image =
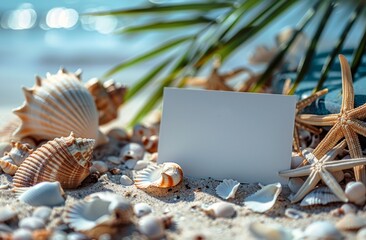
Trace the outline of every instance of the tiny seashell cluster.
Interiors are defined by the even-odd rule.
[[[183,179],[183,171],[179,165],[171,162],[167,162],[157,166],[153,165],[145,169],[138,173],[134,179],[135,186],[139,188],[144,188],[153,187],[166,188],[173,187],[179,184]]]
[[[10,175],[14,175],[20,165],[33,151],[33,150],[29,144],[23,144],[19,142],[12,141],[11,144],[12,148],[9,152],[5,152],[4,156],[0,159],[0,166],[2,170],[6,173]]]
[[[264,186],[259,190],[255,193],[249,196],[244,199],[244,205],[252,211],[261,213],[265,212],[269,210],[273,207],[275,203],[277,198],[281,192],[282,191],[282,187],[280,183],[274,183],[276,184],[271,184]]]

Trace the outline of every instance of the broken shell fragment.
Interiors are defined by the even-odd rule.
[[[15,188],[14,190],[19,196],[19,200],[28,204],[32,206],[50,206],[50,207],[62,205],[65,201],[64,192],[61,187],[59,182],[43,182],[29,188]]]
[[[255,212],[257,212],[262,213],[267,211],[273,207],[280,193],[281,193],[282,187],[280,183],[273,183],[275,184],[270,184],[262,187],[260,190],[244,199],[244,205],[248,208]]]
[[[138,224],[138,228],[140,232],[148,238],[151,239],[161,239],[165,234],[165,229],[164,225],[163,220],[157,217],[148,215],[150,216],[145,216],[141,218]]]
[[[233,204],[226,202],[218,202],[206,207],[202,207],[202,210],[209,216],[216,218],[229,218],[233,217],[236,213],[235,208],[234,210]]]
[[[134,205],[134,212],[137,217],[141,217],[149,214],[152,212],[152,208],[149,204],[145,203],[138,203]]]
[[[287,240],[294,239],[293,235],[290,230],[285,228],[282,226],[278,224],[271,224],[267,223],[253,222],[254,223],[250,223],[249,228],[250,233],[254,235],[256,239],[273,240]]]
[[[354,203],[358,205],[362,205],[365,203],[366,199],[366,189],[365,185],[361,182],[349,182],[346,186],[345,190],[345,194],[349,200],[349,201]]]
[[[336,227],[341,230],[348,231],[356,231],[366,226],[366,219],[355,214],[351,213],[344,215],[336,224]]]
[[[144,147],[139,144],[135,143],[128,143],[121,149],[120,154],[120,158],[122,161],[126,161],[132,159],[139,160],[143,159],[143,158],[145,151]]]
[[[222,183],[219,184],[216,188],[216,192],[221,198],[225,199],[234,198],[235,196],[235,194],[240,184],[240,183],[234,180],[230,179],[224,179]]]
[[[135,184],[138,188],[147,188],[152,186],[162,188],[167,188],[175,186],[182,182],[183,178],[183,172],[181,168],[178,164],[171,162],[167,162],[157,166],[151,166],[143,170],[137,174],[134,180]]]
[[[63,188],[77,188],[81,183],[89,174],[89,169],[91,165],[92,152],[95,141],[92,139],[75,138],[72,132],[69,137],[61,137],[48,142],[40,147],[30,155],[27,158],[20,166],[15,174],[13,181],[15,187],[29,187],[41,182],[49,181],[48,182],[58,181]]]
[[[319,187],[313,190],[304,197],[299,206],[323,205],[326,205],[330,203],[338,202],[342,202],[337,196],[333,194],[333,193],[329,188],[324,186],[325,187]]]
[[[49,140],[62,136],[67,136],[72,130],[76,137],[96,139],[96,146],[106,143],[108,138],[98,130],[98,112],[92,96],[82,84],[77,74],[68,73],[61,68],[58,73],[54,75],[48,74],[46,79],[37,78],[36,84],[31,89],[23,88],[26,101],[22,106],[12,111],[21,119],[21,124],[13,135],[19,139],[27,137],[31,137],[38,141],[46,139]]]
[[[0,158],[0,166],[4,172],[10,175],[14,175],[17,170],[19,165],[33,152],[33,150],[30,146],[30,145],[12,141],[11,144],[12,148],[11,148],[10,152],[6,152],[2,158]]]

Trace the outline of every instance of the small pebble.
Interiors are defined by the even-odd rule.
[[[79,233],[73,232],[75,233],[71,233],[67,235],[67,240],[88,240],[91,238],[89,238],[85,235],[81,233]]]
[[[43,220],[39,218],[33,217],[27,217],[25,218],[20,220],[19,225],[20,228],[23,228],[31,230],[41,229],[45,227],[45,224]]]
[[[121,162],[121,158],[116,156],[111,156],[107,157],[107,160],[115,164],[120,164]]]
[[[126,175],[122,175],[120,179],[120,183],[125,186],[128,186],[133,185],[133,180]]]
[[[121,173],[122,171],[118,168],[112,168],[110,171],[111,174],[113,175],[117,175]]]
[[[50,240],[67,240],[67,233],[66,233],[62,231],[57,231],[57,230],[53,232],[49,239]]]
[[[14,240],[31,240],[33,239],[32,232],[30,230],[26,229],[18,229],[14,231],[12,238]]]
[[[294,153],[291,159],[291,167],[292,169],[297,168],[303,161],[304,159],[305,158],[296,153]]]
[[[364,228],[360,229],[357,233],[356,238],[358,240],[365,240],[366,238],[366,228]]]
[[[92,163],[91,172],[95,172],[95,170],[102,174],[106,173],[107,171],[108,173],[108,166],[105,162],[101,161],[93,161]]]
[[[144,147],[139,144],[135,143],[132,142],[127,144],[121,149],[120,154],[120,158],[122,161],[126,161],[130,159],[140,160],[143,159],[143,158],[145,151]]]
[[[346,186],[345,190],[345,194],[349,200],[349,201],[354,203],[358,205],[363,205],[366,201],[366,189],[365,185],[361,182],[349,182]]]
[[[141,170],[147,167],[149,163],[150,162],[143,160],[139,160],[141,161],[137,161],[133,169],[137,171],[140,170]]]
[[[292,208],[287,208],[285,211],[285,216],[286,216],[292,219],[298,219],[305,218],[309,215],[308,214],[299,210]]]
[[[8,233],[13,232],[13,229],[8,226],[9,225],[4,224],[0,224],[0,233]]]
[[[366,220],[365,218],[352,213],[348,213],[350,214],[347,214],[336,223],[336,227],[341,230],[348,231],[356,231],[366,226]]]
[[[5,223],[3,222],[9,221],[15,218],[16,216],[17,218],[17,214],[16,211],[15,211],[9,207],[0,207],[0,223]]]
[[[234,216],[236,212],[233,206],[233,204],[226,202],[218,202],[213,204],[208,207],[204,207],[203,210],[206,214],[212,217],[225,218],[230,218]]]
[[[138,225],[138,228],[140,232],[141,233],[150,239],[158,239],[162,238],[165,234],[163,221],[157,217],[148,215],[141,218]]]
[[[127,160],[124,165],[127,169],[133,170],[136,165],[138,160],[134,159],[129,159],[131,160]]]
[[[121,141],[122,142],[128,140],[129,138],[128,134],[124,129],[120,128],[112,128],[112,129],[108,131],[107,136],[110,137],[111,137],[117,140],[117,141]]]
[[[34,211],[32,215],[34,217],[40,218],[41,219],[45,222],[47,222],[52,212],[52,209],[50,207],[42,206],[41,207],[37,207]]]
[[[146,203],[138,203],[134,205],[134,212],[137,217],[141,217],[149,214],[152,212],[152,207]]]
[[[338,230],[331,222],[325,221],[317,221],[312,223],[306,228],[304,232],[305,236],[309,239],[335,239],[333,240],[343,239],[342,235],[341,234]]]

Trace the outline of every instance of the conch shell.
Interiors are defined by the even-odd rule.
[[[96,146],[103,144],[107,142],[107,137],[98,130],[98,112],[92,96],[88,91],[81,83],[79,73],[68,73],[63,68],[56,75],[47,74],[47,79],[36,78],[36,84],[31,89],[23,88],[26,101],[22,106],[12,111],[23,121],[13,135],[20,139],[30,136],[37,140],[51,140],[57,137],[66,136],[72,131],[78,137],[96,139]]]
[[[89,80],[85,85],[93,97],[97,108],[99,112],[99,124],[102,125],[107,123],[117,118],[118,116],[118,109],[120,105],[124,102],[124,98],[126,91],[126,87],[121,85],[117,83],[112,80],[107,81],[103,84],[95,78]]]
[[[63,189],[77,188],[81,183],[89,174],[89,169],[92,164],[91,163],[92,153],[95,140],[89,139],[75,138],[72,132],[69,137],[65,137],[57,138],[44,144],[27,157],[17,170],[13,179],[14,187],[29,187],[41,182],[49,181],[50,182],[59,181]]]
[[[14,175],[17,170],[19,165],[33,152],[33,149],[27,144],[23,144],[19,142],[15,142],[13,141],[11,142],[12,148],[10,152],[6,152],[2,158],[0,158],[0,166],[5,173],[12,175]]]

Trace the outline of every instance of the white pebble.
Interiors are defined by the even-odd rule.
[[[152,212],[152,207],[146,203],[138,203],[134,205],[134,212],[137,217],[141,217],[147,215]]]
[[[162,238],[165,234],[164,230],[164,226],[162,220],[154,216],[149,216],[149,215],[141,218],[139,222],[139,226],[138,228],[141,233],[150,239],[158,239]]]
[[[357,233],[356,238],[358,240],[362,240],[366,239],[366,228],[364,228],[360,229]]]
[[[39,218],[33,217],[27,217],[21,220],[20,219],[19,226],[21,228],[23,228],[31,230],[41,229],[45,227],[45,224],[43,220]]]
[[[108,170],[108,166],[105,162],[101,161],[93,161],[92,163],[92,167],[90,167],[96,169],[99,173],[103,174],[107,172]]]
[[[137,161],[133,169],[137,171],[140,170],[141,170],[147,167],[149,163],[150,162],[143,160],[139,160],[141,161]]]
[[[113,156],[109,156],[108,158],[107,156],[107,161],[109,161],[115,164],[120,164],[121,162],[121,158],[119,157]]]
[[[234,216],[236,212],[233,206],[233,204],[226,202],[218,202],[208,206],[210,207],[203,208],[203,211],[208,215],[212,217],[230,218]]]
[[[33,239],[32,232],[30,230],[26,229],[18,229],[14,231],[12,238],[14,240],[31,240]]]
[[[52,209],[50,207],[42,206],[41,207],[37,207],[34,211],[32,215],[34,217],[40,218],[41,219],[46,222],[47,222],[52,212]]]
[[[362,205],[365,203],[366,199],[366,189],[365,185],[361,182],[349,182],[346,186],[345,190],[345,194],[349,200],[349,201],[354,203],[358,205]]]
[[[17,214],[14,210],[9,207],[0,207],[0,223],[2,223],[6,221],[8,221],[16,217],[17,215]]]
[[[89,238],[85,235],[81,233],[79,233],[73,232],[75,233],[71,233],[67,235],[67,240],[88,240],[91,238]]]
[[[125,186],[128,186],[133,185],[133,180],[126,175],[122,175],[120,179],[120,183]]]
[[[124,165],[125,165],[126,168],[132,170],[133,170],[136,165],[138,160],[134,159],[129,159],[131,160],[127,160]]]
[[[331,222],[325,221],[317,221],[311,224],[306,228],[304,233],[307,238],[312,239],[332,239],[336,240],[341,239],[343,238],[341,234],[338,230]]]
[[[66,233],[62,231],[57,231],[57,230],[53,232],[49,239],[50,240],[67,240],[67,233]]]

